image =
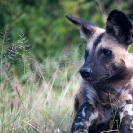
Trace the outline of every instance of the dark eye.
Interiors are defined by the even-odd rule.
[[[86,48],[84,55],[84,59],[86,59],[88,57],[89,53],[89,52]]]
[[[102,54],[107,57],[108,57],[112,55],[112,51],[108,49],[102,49]]]

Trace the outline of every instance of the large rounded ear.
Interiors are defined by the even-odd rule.
[[[71,22],[75,24],[78,29],[80,30],[81,38],[85,38],[87,40],[95,33],[97,26],[93,23],[86,20],[84,20],[77,18],[74,17],[69,15],[66,15],[66,19],[67,17]]]
[[[131,22],[124,13],[116,9],[112,11],[111,11],[107,19],[106,27],[106,31],[108,35],[109,34],[117,39],[117,41],[124,44],[125,45],[131,45],[129,44],[133,43],[133,26]]]

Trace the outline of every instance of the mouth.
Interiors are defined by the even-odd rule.
[[[88,78],[82,77],[83,79],[90,83],[94,84],[98,83],[98,80],[90,78],[91,77]]]
[[[100,76],[100,78],[96,79],[95,79],[91,77],[82,77],[83,79],[89,82],[94,84],[103,82],[104,81],[108,79],[109,77],[110,79],[110,75],[108,74],[103,75],[105,76]]]

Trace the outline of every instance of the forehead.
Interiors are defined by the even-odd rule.
[[[100,41],[101,35],[102,34],[106,31],[103,29],[99,28],[98,27],[96,31],[91,38],[87,41],[87,49],[91,51],[92,50],[94,49],[94,45],[96,45],[100,42],[101,40]],[[97,43],[97,44],[96,44],[96,43]]]
[[[121,53],[125,52],[125,48],[121,45],[123,44],[119,44],[117,40],[111,36],[106,33],[103,29],[101,31],[101,29],[96,33],[94,34],[92,38],[88,41],[87,45],[87,49],[90,51],[95,51],[95,52],[99,50],[99,49],[108,48],[111,50],[113,50],[113,52],[118,52],[118,54]]]
[[[124,54],[126,50],[121,43],[118,43],[118,41],[116,39],[109,35],[105,33],[104,33],[102,37],[100,42],[99,43],[98,45],[97,43],[96,51],[99,49],[103,48],[107,48],[113,51],[114,53],[117,52],[117,54],[123,54],[124,51]]]

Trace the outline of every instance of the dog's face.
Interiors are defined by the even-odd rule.
[[[111,80],[109,81],[114,80],[122,78],[125,76],[127,72],[131,65],[127,62],[130,62],[128,51],[127,51],[129,46],[133,41],[133,27],[131,22],[125,15],[125,14],[118,10],[113,10],[109,15],[107,19],[106,28],[105,30],[97,27],[97,26],[90,22],[85,20],[75,18],[71,16],[67,15],[66,17],[76,25],[80,31],[81,35],[81,37],[85,38],[87,42],[87,48],[86,46],[84,57],[85,61],[83,65],[80,69],[80,73],[83,79],[84,79],[92,83],[92,84],[96,84],[104,81]]]

